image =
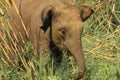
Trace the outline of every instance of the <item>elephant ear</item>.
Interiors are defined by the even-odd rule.
[[[42,12],[41,15],[41,17],[43,24],[41,28],[42,29],[46,32],[46,30],[47,30],[50,25],[51,27],[52,18],[54,11],[54,7],[50,5],[46,7],[45,7]]]
[[[92,13],[94,12],[90,7],[86,6],[81,6],[79,7],[80,11],[80,15],[83,21],[84,21],[88,18],[89,18]]]

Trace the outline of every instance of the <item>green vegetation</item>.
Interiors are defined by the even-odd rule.
[[[89,6],[93,8],[95,12],[94,13],[85,23],[84,21],[84,28],[82,40],[83,51],[85,55],[86,63],[86,67],[87,67],[85,76],[84,76],[83,80],[120,80],[120,0],[72,0],[78,4],[84,4]],[[10,4],[9,0],[0,0],[0,59],[0,80],[74,80],[74,76],[72,74],[77,71],[77,69],[73,58],[65,55],[64,56],[61,63],[59,67],[56,67],[54,64],[53,66],[54,60],[51,60],[47,67],[48,68],[46,71],[46,60],[48,60],[49,55],[45,57],[42,56],[41,51],[39,51],[39,55],[40,59],[36,58],[33,50],[30,43],[29,42],[25,44],[25,49],[16,47],[16,44],[11,37],[12,36],[8,33],[11,29],[7,21],[5,12],[10,8]]]

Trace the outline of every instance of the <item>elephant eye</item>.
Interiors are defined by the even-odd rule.
[[[65,36],[66,34],[66,30],[67,32],[66,28],[60,28],[59,30],[62,34],[62,36]]]

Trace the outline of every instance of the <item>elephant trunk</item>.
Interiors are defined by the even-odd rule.
[[[83,77],[85,70],[85,63],[84,56],[82,52],[81,41],[81,39],[72,38],[72,40],[69,40],[69,44],[68,42],[67,47],[68,49],[75,59],[76,63],[81,74]],[[78,37],[77,36],[77,38],[78,38]]]

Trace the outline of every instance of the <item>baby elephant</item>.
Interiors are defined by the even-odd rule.
[[[8,14],[8,18],[9,22],[13,29],[13,31],[16,35],[19,40],[15,42],[20,46],[22,46],[23,43],[22,40],[26,41],[30,41],[35,49],[36,49],[40,48],[43,52],[44,55],[45,53],[54,50],[51,48],[56,47],[56,56],[59,55],[66,50],[70,53],[69,54],[73,56],[74,57],[79,70],[82,75],[82,76],[79,77],[82,77],[84,73],[85,71],[85,63],[84,56],[82,52],[81,40],[81,36],[83,28],[83,23],[93,12],[94,11],[90,8],[86,6],[82,6],[74,5],[68,3],[61,0],[12,0],[13,4],[13,5],[9,11]],[[19,36],[22,35],[22,38]]]

